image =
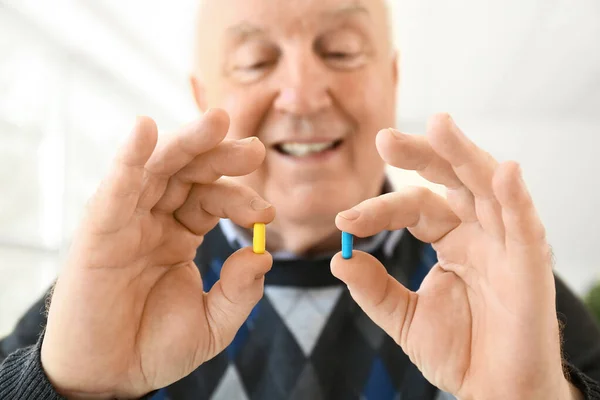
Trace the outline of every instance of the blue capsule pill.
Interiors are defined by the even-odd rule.
[[[347,232],[342,232],[342,257],[345,259],[349,259],[352,257],[353,245],[353,235]]]

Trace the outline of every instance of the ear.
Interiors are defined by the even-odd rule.
[[[397,87],[399,81],[400,65],[400,52],[396,49],[392,57],[392,75],[394,86]]]
[[[194,98],[196,104],[198,108],[202,113],[207,110],[208,107],[206,97],[206,93],[204,85],[198,76],[192,74],[189,79],[191,88]]]

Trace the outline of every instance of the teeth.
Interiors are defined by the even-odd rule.
[[[332,147],[335,142],[313,143],[303,143],[289,142],[281,144],[281,149],[286,153],[293,156],[301,157],[321,152],[326,150]]]

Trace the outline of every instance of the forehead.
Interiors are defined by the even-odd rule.
[[[386,12],[383,0],[204,0],[201,13],[200,29],[205,32],[209,30],[218,35],[243,34],[258,28],[269,33],[285,33],[290,34],[316,27],[337,20],[352,18],[362,18],[376,25],[383,26],[386,20]]]

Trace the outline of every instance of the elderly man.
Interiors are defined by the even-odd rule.
[[[158,139],[155,123],[141,117],[91,202],[52,295],[47,322],[41,312],[44,304],[35,305],[0,347],[7,357],[0,371],[0,398],[68,398],[245,399],[434,399],[455,396],[462,399],[559,399],[600,398],[600,332],[582,305],[553,274],[551,255],[541,223],[515,163],[500,164],[468,140],[446,114],[432,117],[425,137],[410,136],[389,128],[395,121],[396,56],[391,45],[386,7],[382,0],[227,0],[203,2],[199,20],[196,72],[190,81],[202,118],[173,134]],[[391,193],[384,174],[384,163],[418,171],[423,177],[448,187],[447,199],[415,187]],[[268,254],[253,254],[249,230],[255,222],[268,223]],[[341,229],[359,236],[351,259],[344,259],[337,253]],[[560,325],[556,312],[566,317]]]

